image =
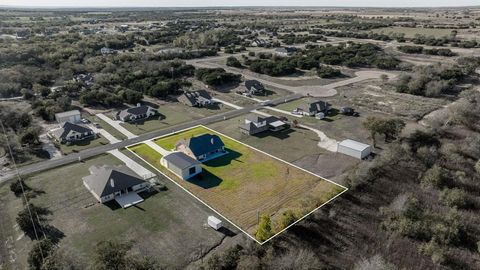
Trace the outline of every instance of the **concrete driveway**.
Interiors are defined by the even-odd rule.
[[[138,137],[138,136],[132,133],[122,126],[120,125],[121,121],[114,120],[107,116],[101,113],[95,115],[116,129],[121,133],[125,135],[129,139],[135,138]]]

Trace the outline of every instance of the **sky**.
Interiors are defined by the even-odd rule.
[[[182,7],[227,6],[343,6],[366,7],[436,7],[459,6],[469,6],[480,5],[480,0],[334,0],[259,0],[194,0],[134,0],[69,0],[0,0],[0,6],[19,6],[42,7]]]

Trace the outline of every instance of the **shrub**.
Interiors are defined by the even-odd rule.
[[[260,217],[260,221],[257,230],[255,234],[255,237],[257,240],[262,242],[268,239],[273,235],[270,217],[268,215],[264,214]]]
[[[229,66],[239,68],[243,67],[242,66],[242,65],[238,59],[232,56],[228,57],[227,60],[226,65]]]
[[[284,212],[283,212],[280,218],[279,223],[278,230],[281,230],[287,227],[293,223],[297,220],[297,218],[292,210],[288,210]]]
[[[426,187],[429,186],[438,188],[443,186],[445,183],[446,179],[445,170],[436,164],[433,166],[425,172],[421,178],[420,182],[421,182],[422,186]]]
[[[462,208],[466,208],[469,204],[469,200],[466,192],[460,189],[456,188],[450,189],[446,188],[440,192],[440,200],[446,205],[450,207]]]
[[[322,66],[317,69],[317,75],[322,78],[331,78],[338,77],[342,75],[341,71],[328,66]]]
[[[420,251],[424,254],[430,256],[432,260],[435,264],[443,264],[447,261],[446,254],[446,249],[433,241],[431,241],[427,243],[420,246]]]

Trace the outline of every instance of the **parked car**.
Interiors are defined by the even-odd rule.
[[[320,119],[321,120],[325,118],[326,117],[325,113],[321,112],[320,112],[316,114],[315,117],[316,119]]]
[[[84,124],[88,124],[91,122],[87,119],[83,118],[82,120],[81,118],[81,122]]]

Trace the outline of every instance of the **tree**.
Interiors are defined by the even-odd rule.
[[[101,270],[116,270],[125,269],[127,265],[127,252],[131,249],[131,244],[112,240],[110,241],[102,241],[98,242],[95,248],[95,255],[93,261],[96,269]]]
[[[405,125],[404,121],[400,119],[384,119],[373,116],[369,116],[363,123],[364,128],[365,128],[370,132],[370,136],[372,139],[374,148],[376,145],[376,134],[383,134],[385,137],[385,141],[387,142],[397,138],[397,137],[403,129]]]
[[[55,247],[53,243],[49,238],[45,238],[35,243],[30,251],[28,255],[28,260],[29,268],[33,270],[38,270],[45,269],[44,264],[47,259],[50,255],[55,249]]]
[[[26,184],[22,178],[21,180],[12,182],[10,185],[10,190],[18,197],[23,194],[22,193],[23,191],[26,192],[31,190],[31,188],[27,185]],[[22,186],[23,184],[23,188],[22,190]]]
[[[46,221],[46,216],[50,212],[45,208],[38,207],[30,203],[29,205],[19,212],[17,216],[16,221],[22,231],[28,236],[32,239],[36,237],[35,232],[39,234],[42,227],[41,223]]]
[[[260,218],[260,221],[257,230],[255,234],[256,239],[263,242],[264,241],[270,238],[273,234],[271,225],[271,221],[269,216],[265,214],[262,214]]]
[[[39,142],[40,128],[36,127],[29,127],[21,133],[20,138],[20,143],[22,144],[31,145],[38,144]]]

